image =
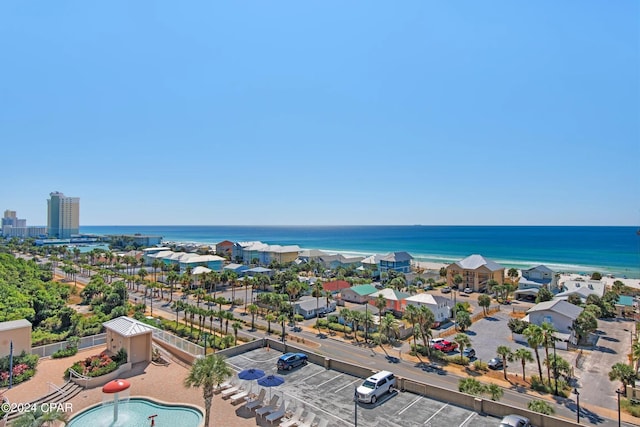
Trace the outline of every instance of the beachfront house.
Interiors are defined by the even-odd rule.
[[[360,269],[368,271],[373,278],[378,278],[380,275],[380,270],[379,266],[382,259],[385,255],[377,254],[365,258],[361,261],[361,265]]]
[[[413,305],[419,308],[423,306],[427,307],[434,315],[435,321],[441,323],[447,321],[451,316],[451,309],[453,302],[448,298],[424,292],[406,298],[403,311],[406,309],[406,306]]]
[[[554,289],[557,285],[558,276],[553,270],[549,268],[544,265],[539,265],[528,269],[524,269],[521,271],[522,277],[529,281],[543,284],[548,286],[548,289]]]
[[[584,280],[580,279],[574,280],[567,280],[559,284],[560,292],[555,295],[555,298],[565,300],[572,294],[577,295],[581,298],[584,303],[588,297],[588,296],[593,294],[601,298],[604,296],[605,290],[605,282],[594,280]]]
[[[231,259],[233,252],[234,243],[228,240],[225,240],[220,242],[215,245],[215,254],[226,258]]]
[[[306,262],[307,263],[311,261],[318,260],[318,258],[329,255],[329,254],[323,251],[319,250],[301,250],[298,255],[298,260],[302,262]]]
[[[582,312],[583,308],[567,302],[567,301],[556,299],[544,302],[537,304],[528,310],[526,315],[522,320],[527,322],[541,326],[545,322],[550,324],[558,331],[555,335],[560,341],[556,344],[557,348],[566,349],[566,344],[569,342],[573,344],[577,342],[573,327],[574,322]]]
[[[268,265],[274,262],[281,264],[287,264],[292,263],[297,259],[300,252],[299,246],[295,245],[289,245],[285,246],[277,245],[267,245],[266,247],[258,251],[259,255],[259,263],[262,265]]]
[[[363,285],[359,285],[344,289],[340,292],[341,298],[344,301],[362,304],[368,301],[367,295],[377,292],[377,289],[373,285],[369,284],[365,284]]]
[[[385,288],[370,294],[367,296],[368,302],[373,305],[375,305],[376,299],[381,295],[385,298],[386,304],[385,311],[390,311],[397,315],[402,315],[404,309],[405,299],[409,297],[410,294],[393,289],[389,288]]]
[[[356,257],[348,257],[342,254],[336,254],[332,255],[327,255],[321,256],[317,259],[324,267],[332,269],[336,269],[340,267],[347,267],[352,265],[359,266],[364,257],[354,256]]]
[[[262,274],[263,275],[270,277],[272,277],[274,273],[274,270],[268,268],[262,267],[253,267],[255,268],[248,269],[244,272],[245,276],[249,276],[251,277]]]
[[[403,251],[401,252],[392,252],[385,255],[380,258],[379,269],[381,273],[392,271],[403,273],[411,273],[411,262],[414,258],[408,253]]]
[[[446,267],[447,275],[447,286],[456,287],[454,280],[456,275],[460,275],[464,279],[460,285],[460,289],[470,288],[477,292],[485,292],[487,288],[487,284],[490,280],[494,280],[500,285],[504,284],[505,269],[506,268],[495,262],[487,259],[480,255],[474,254],[462,260],[451,264]]]

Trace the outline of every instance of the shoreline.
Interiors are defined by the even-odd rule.
[[[603,279],[610,274],[616,276],[615,280],[619,280],[623,281],[627,280],[636,281],[640,280],[640,272],[636,273],[632,270],[600,266],[602,267],[574,264],[565,264],[553,262],[520,260],[506,260],[487,257],[508,269],[513,268],[520,270],[533,267],[542,264],[563,275],[574,275],[577,277],[586,274],[590,275],[594,272],[598,272],[603,275]],[[421,265],[428,270],[438,270],[471,254],[456,258],[447,255],[429,254],[414,254],[409,252],[414,258],[413,264]],[[379,252],[371,252],[355,250],[343,250],[320,248],[314,248],[300,247],[301,251],[308,250],[319,250],[331,255],[336,254],[355,257],[360,256],[367,257],[379,253],[386,253],[391,251]],[[196,241],[175,241],[167,240],[161,245],[196,246],[209,246],[215,249],[215,243]],[[619,276],[627,276],[626,278]]]
[[[601,280],[608,286],[612,286],[615,281],[621,281],[626,286],[637,289],[640,289],[640,280],[636,278],[629,278],[607,277],[604,274]],[[414,265],[425,270],[438,271],[443,267],[445,267],[449,264],[445,264],[432,262],[416,261]],[[558,272],[560,275],[558,282],[561,283],[568,280],[574,280],[578,278],[586,279],[583,274],[572,272]],[[518,270],[520,277],[522,273],[520,268]],[[589,273],[588,277],[590,277]]]

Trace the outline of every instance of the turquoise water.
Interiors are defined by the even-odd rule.
[[[190,407],[178,405],[164,405],[148,399],[138,398],[131,398],[128,402],[120,401],[118,408],[118,420],[113,422],[113,404],[111,403],[94,407],[80,413],[67,424],[68,427],[146,427],[150,426],[149,415],[156,415],[155,426],[199,427],[203,421],[203,415],[200,411]]]
[[[597,271],[640,278],[640,238],[637,227],[541,226],[273,226],[82,226],[80,232],[98,234],[130,234],[137,233],[163,236],[165,241],[216,243],[223,240],[240,241],[258,240],[271,244],[296,244],[304,248],[365,255],[395,251],[407,251],[418,260],[447,263],[459,260],[471,254],[478,253],[509,267],[530,267],[542,263],[557,271],[572,272],[588,272]]]

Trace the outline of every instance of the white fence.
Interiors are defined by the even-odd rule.
[[[178,349],[188,353],[194,356],[204,356],[205,354],[204,347],[201,346],[187,340],[174,335],[172,333],[159,329],[153,329],[153,337],[161,341],[165,342]]]
[[[69,341],[64,341],[55,343],[34,347],[31,348],[31,353],[39,356],[40,357],[50,357],[54,353],[59,350],[67,348]],[[106,333],[93,335],[80,338],[78,345],[79,350],[96,346],[105,345],[106,343]]]

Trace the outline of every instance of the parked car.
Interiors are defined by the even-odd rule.
[[[503,364],[503,359],[500,357],[495,357],[491,359],[490,359],[487,364],[489,368],[496,370],[503,369],[504,365]]]
[[[502,420],[499,427],[531,427],[529,419],[525,417],[518,415],[506,415]]]
[[[356,390],[356,394],[358,401],[375,404],[379,397],[385,393],[391,393],[396,384],[396,379],[393,373],[386,371],[381,371],[365,380]]]
[[[443,338],[433,338],[429,340],[429,346],[432,348],[434,348],[435,345],[444,341],[446,340]]]
[[[441,289],[441,293],[450,293],[451,291],[451,287],[447,286],[446,286],[442,288]]]
[[[464,348],[463,352],[463,356],[468,358],[471,359],[476,357],[476,353],[474,349],[472,348]]]
[[[473,289],[469,287],[467,287],[464,289],[464,293],[469,294],[473,293]]]
[[[456,349],[458,347],[457,343],[444,340],[440,342],[439,342],[434,345],[434,349],[447,353],[452,351]]]
[[[277,370],[290,370],[301,365],[306,365],[308,362],[308,356],[303,353],[286,353],[279,358],[277,362]]]

